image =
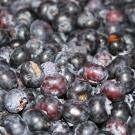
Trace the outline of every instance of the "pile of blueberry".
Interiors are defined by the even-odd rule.
[[[0,135],[135,135],[135,0],[0,0]]]

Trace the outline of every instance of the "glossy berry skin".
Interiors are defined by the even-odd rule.
[[[71,85],[71,86],[69,90],[67,92],[67,98],[69,99],[73,99],[83,102],[87,102],[91,96],[92,88],[90,84],[89,83],[77,80]]]
[[[117,118],[122,120],[127,121],[130,115],[130,109],[127,103],[122,101],[123,102],[117,102],[113,104],[113,108],[111,112],[111,114],[112,112],[111,117],[115,119],[116,118],[117,120]]]
[[[108,72],[107,71],[103,66],[92,63],[93,64],[89,64],[83,68],[83,72],[82,75],[83,73],[83,78],[87,80],[91,83],[96,84],[98,84],[104,81],[108,78]]]
[[[70,59],[69,57],[69,62],[72,66],[73,64],[73,69],[76,70],[78,70],[85,64],[86,60],[85,56],[83,54],[79,53],[75,53],[73,56],[72,55]]]
[[[131,67],[127,66],[122,66],[118,67],[115,73],[116,78],[120,79],[118,78],[124,74],[122,73],[124,73],[133,77],[134,75],[134,71]]]
[[[126,135],[128,135],[128,130],[127,123],[121,120],[117,119],[111,119],[107,122],[106,126],[107,130],[111,132],[113,134]]]
[[[89,100],[88,105],[90,113],[90,119],[94,122],[100,124],[104,122],[108,119],[109,116],[111,111],[110,112],[111,107],[111,103],[104,95],[98,94],[99,95],[92,96]]]
[[[92,11],[98,11],[102,9],[103,8],[103,4],[101,0],[90,0],[92,1],[88,1],[87,6],[86,4],[85,9],[88,10],[88,9]]]
[[[100,89],[102,93],[103,93],[112,101],[117,101],[122,100],[125,96],[125,90],[123,86],[118,82],[114,80],[115,81],[111,80],[107,80],[109,81],[104,82],[101,87],[101,89]]]
[[[66,121],[73,124],[78,124],[76,123],[82,122],[88,120],[89,116],[89,112],[87,108],[86,104],[84,104],[78,101],[74,100],[69,100],[65,102],[63,106],[64,107],[63,110],[63,116]]]
[[[47,116],[46,115],[46,114],[39,110],[33,109],[32,109],[25,111],[23,114],[23,118],[24,120],[27,124],[31,132],[32,131],[47,131],[50,126],[50,123]]]
[[[20,76],[23,83],[25,85],[28,87],[30,87],[35,88],[40,87],[42,81],[44,77],[43,71],[42,70],[40,66],[36,63],[32,61],[27,61],[29,62],[26,62],[21,65]]]
[[[43,40],[43,41],[48,39],[49,33],[52,33],[53,32],[52,28],[47,22],[40,20],[36,20],[33,22],[32,23],[30,27],[30,33],[33,38],[38,38],[42,40]]]
[[[29,33],[30,35],[29,28],[27,25],[23,24],[19,24],[17,25],[12,29],[9,31],[10,35],[11,35],[12,39],[18,39],[25,40],[29,39]]]
[[[28,26],[32,23],[34,19],[34,15],[32,13],[29,9],[23,9],[18,12],[17,13],[17,18],[16,16],[17,22],[17,23],[22,24],[24,24]]]
[[[54,21],[54,20],[59,13],[59,7],[57,3],[51,2],[47,1],[49,2],[42,2],[39,7],[38,12],[39,12],[41,17],[46,20],[50,21]]]
[[[22,47],[18,48],[20,47],[16,48],[13,52],[10,57],[10,64],[14,67],[16,68],[17,67],[23,63],[24,62],[29,60],[30,58],[29,51],[24,47]]]
[[[56,98],[52,96],[48,96],[44,98],[43,98],[37,102],[36,107],[38,109],[39,109],[47,114],[48,118],[52,120],[57,120],[61,118],[62,112],[62,105],[60,101]]]
[[[15,114],[14,114],[7,116],[4,120],[4,126],[7,132],[11,135],[25,135],[26,129],[27,131],[27,126],[23,119],[19,116],[21,115]]]
[[[61,4],[63,5],[60,5],[60,12],[64,12],[64,13],[74,16],[72,15],[77,15],[81,12],[81,8],[79,4],[77,2],[71,1],[66,1]]]
[[[89,11],[85,11],[80,14],[77,20],[78,27],[79,26],[82,28],[94,28],[95,29],[99,27],[99,23],[97,18],[95,17],[93,13],[88,10]]]
[[[113,55],[118,55],[120,53],[124,52],[126,50],[126,46],[120,36],[116,34],[111,34],[108,38],[109,45],[108,46],[109,52]]]
[[[71,32],[74,28],[75,22],[75,18],[72,16],[71,16],[64,14],[59,14],[56,19],[56,24],[55,22],[54,28],[58,31],[63,33],[67,33]]]
[[[12,1],[11,8],[10,6],[11,11],[13,14],[17,14],[17,12],[18,12],[25,9],[29,8],[29,7],[28,3],[27,3],[23,1]]]
[[[64,95],[67,91],[68,87],[68,83],[65,77],[59,74],[53,74],[55,75],[50,75],[46,76],[42,83],[41,88],[44,93],[44,94],[48,94],[56,96],[60,96]]]
[[[134,73],[132,69],[128,67],[121,67],[117,69],[116,76],[117,80],[120,81],[120,82],[123,86],[125,88],[125,92],[128,93],[132,91],[135,87],[134,83],[135,79],[134,77]]]
[[[98,36],[97,32],[91,29],[87,29],[83,30],[78,30],[78,31],[76,30],[75,32],[71,33],[70,37],[69,35],[69,40],[75,40],[78,47],[78,49],[82,47],[82,48],[86,49],[86,50],[89,54],[94,55],[96,53],[98,46],[97,38]]]
[[[75,135],[98,135],[98,129],[95,123],[91,121],[87,121],[85,122],[81,122],[83,123],[79,124],[75,127],[74,134]]]
[[[44,49],[42,53],[41,53],[39,57],[39,61],[42,63],[46,62],[51,61],[53,62],[56,56],[56,51],[53,47],[49,46],[45,48]]]
[[[17,80],[16,75],[14,71],[10,69],[5,69],[4,71],[4,69],[0,71],[0,81],[1,79],[0,83],[0,87],[4,89],[4,90],[8,90],[7,91],[17,87]]]
[[[69,68],[62,68],[62,72],[61,70],[62,73],[61,73],[64,77],[65,75],[66,80],[67,79],[69,87],[73,81],[74,83],[75,78],[75,74],[71,72]]]
[[[115,74],[118,68],[123,66],[123,67],[128,65],[127,59],[123,56],[119,55],[121,56],[116,57],[107,67],[107,69],[109,73],[108,76],[109,74],[109,78],[114,78],[115,76]]]
[[[67,123],[62,120],[60,120],[53,122],[53,123],[50,129],[52,135],[64,135],[64,134],[68,135],[72,135],[71,132],[71,131]]]
[[[9,112],[13,113],[17,113],[21,111],[26,107],[27,101],[27,96],[25,92],[19,89],[14,89],[10,90],[5,96],[4,99],[4,103],[5,107]]]
[[[38,57],[39,58],[41,53],[43,52],[44,44],[40,39],[37,39],[33,38],[27,41],[29,42],[26,43],[26,47],[28,50],[30,54],[31,59],[35,61],[38,61]]]

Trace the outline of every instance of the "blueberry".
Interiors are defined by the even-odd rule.
[[[97,134],[98,132],[98,128],[95,123],[94,123],[91,121],[88,121],[81,123],[76,126],[74,131],[74,135],[99,135]]]
[[[61,71],[61,72],[64,77],[65,75],[65,77],[67,80],[69,85],[71,85],[72,81],[73,83],[75,79],[75,75],[69,70],[71,69],[65,68]]]
[[[4,89],[4,90],[8,90],[7,91],[17,87],[17,80],[16,75],[14,71],[10,69],[4,69],[6,70],[2,69],[4,70],[0,71],[0,81],[1,79],[0,83],[0,87]]]
[[[29,33],[29,27],[25,24],[20,24],[16,25],[13,29],[11,29],[9,33],[10,33],[12,39],[18,39],[25,40],[29,39],[30,33],[29,35],[30,31]]]
[[[71,32],[74,28],[75,23],[75,19],[74,16],[72,16],[64,14],[59,14],[56,19],[56,22],[54,26],[55,29],[60,32],[67,33]]]
[[[69,100],[65,102],[63,108],[64,106],[63,115],[64,119],[68,122],[74,124],[76,124],[80,122],[87,121],[89,117],[89,112],[87,107],[86,104],[84,104],[78,101],[74,100]]]
[[[73,56],[72,55],[70,59],[69,57],[69,63],[73,65],[74,70],[78,70],[85,64],[86,60],[86,58],[83,54],[79,53],[75,53]]]
[[[120,81],[120,83],[124,86],[126,94],[127,93],[128,93],[132,91],[135,87],[134,82],[135,78],[134,77],[134,73],[132,69],[128,67],[119,67],[117,70],[116,74],[118,74],[116,76],[118,81]]]
[[[48,96],[44,98],[40,98],[42,99],[40,100],[36,103],[36,108],[41,110],[41,111],[45,112],[50,120],[57,120],[61,118],[62,114],[63,107],[60,101],[56,98],[52,96]]]
[[[43,41],[48,39],[49,33],[53,32],[52,29],[52,27],[46,22],[42,20],[36,20],[33,22],[32,23],[30,27],[30,33],[32,37],[42,39],[40,40],[44,40]]]
[[[25,111],[23,114],[23,118],[25,122],[26,122],[28,126],[31,131],[44,131],[48,130],[49,126],[50,128],[50,123],[47,116],[46,115],[46,114],[39,110],[33,109],[32,109]]]
[[[30,25],[33,21],[34,20],[34,16],[30,10],[28,9],[23,9],[18,12],[17,13],[17,18],[16,16],[17,20],[17,23],[28,25]]]
[[[42,83],[41,88],[44,94],[55,95],[53,96],[58,96],[58,97],[63,95],[67,92],[68,88],[68,83],[65,77],[59,74],[54,74],[46,76]]]
[[[29,53],[32,60],[37,61],[38,61],[38,57],[39,58],[41,53],[43,53],[44,44],[41,40],[33,38],[33,39],[28,40],[27,44],[26,42],[26,47]]]
[[[27,101],[27,96],[25,92],[19,89],[12,89],[12,90],[8,92],[5,96],[4,101],[5,108],[10,112],[13,113],[17,113],[21,111],[26,107]]]
[[[130,109],[127,103],[123,102],[117,102],[113,104],[113,107],[111,117],[116,118],[117,118],[127,121],[130,116]]]
[[[20,66],[23,62],[28,61],[30,58],[29,51],[24,47],[22,47],[18,48],[20,47],[16,48],[13,52],[10,57],[10,63],[12,66],[16,68],[16,67]]]
[[[77,20],[77,23],[80,27],[85,28],[92,28],[97,29],[99,26],[99,21],[94,15],[92,12],[85,10],[87,11],[82,12],[79,16]]]
[[[8,116],[7,116],[4,121],[4,126],[7,132],[12,135],[24,135],[25,131],[26,129],[27,131],[27,126],[23,119],[17,114],[13,114]]]
[[[134,0],[66,0],[68,1],[60,0],[0,0],[0,134],[5,135],[9,134],[12,135],[135,135],[135,78],[135,39],[134,41],[135,33],[135,4]]]
[[[67,2],[63,2],[60,6],[60,12],[63,12],[70,15],[78,15],[81,11],[82,8],[78,3],[70,1],[65,1]]]
[[[112,55],[118,55],[120,53],[124,52],[126,50],[126,46],[124,42],[125,41],[122,41],[121,37],[119,35],[115,34],[111,34],[108,38],[108,43],[109,43],[108,47],[109,51]]]
[[[108,76],[108,73],[105,67],[103,67],[103,66],[92,63],[90,64],[89,64],[83,67],[83,71],[82,75],[84,79],[88,80],[89,82],[94,84],[98,84],[106,80],[107,80]]]
[[[66,134],[67,135],[72,135],[69,127],[67,123],[62,120],[60,120],[53,122],[53,123],[50,130],[51,130],[51,134],[54,135],[60,135],[58,134],[62,135]]]
[[[115,76],[115,74],[118,68],[123,66],[127,66],[128,64],[127,59],[123,56],[119,55],[121,56],[116,57],[107,67],[107,69],[109,73],[110,74],[108,74],[110,78],[114,78]]]
[[[50,21],[54,21],[54,20],[59,13],[59,7],[57,3],[51,2],[42,2],[39,7],[38,13],[39,12],[41,17],[46,20]]]
[[[48,61],[52,61],[53,62],[54,61],[56,56],[56,52],[55,48],[48,44],[48,46],[46,49],[45,47],[42,53],[40,53],[39,60],[41,63],[47,62]]]
[[[96,123],[100,124],[106,121],[108,118],[110,114],[111,104],[111,101],[110,104],[108,103],[105,102],[109,102],[105,96],[103,95],[99,95],[101,94],[93,96],[89,99],[88,105],[90,113],[90,117],[91,121],[95,122]],[[106,107],[107,104],[109,105],[109,106]]]
[[[102,93],[104,93],[110,100],[115,101],[119,101],[124,99],[125,95],[125,89],[121,84],[121,83],[114,80],[108,80],[106,81],[101,85],[101,89],[100,89]]]
[[[28,61],[26,62],[21,65],[20,76],[22,80],[22,81],[24,84],[25,85],[28,87],[33,87],[35,88],[40,87],[41,84],[44,76],[43,72],[40,66],[36,63],[32,61]]]
[[[117,119],[112,119],[108,120],[108,121],[106,125],[106,129],[112,133],[113,134],[120,134],[120,135],[124,134],[128,134],[129,132],[128,133],[128,128],[127,123],[121,120]]]
[[[82,102],[87,102],[91,96],[92,89],[91,85],[87,82],[84,82],[82,81],[77,80],[73,83],[72,84],[70,88],[67,92],[67,98],[70,99],[75,99]]]

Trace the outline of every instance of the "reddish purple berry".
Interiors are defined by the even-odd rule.
[[[105,82],[104,82],[101,87],[101,92],[103,92],[109,99],[113,101],[117,101],[123,99],[125,95],[125,91],[121,84],[118,82],[113,80],[109,80]]]
[[[59,74],[55,74],[53,75],[49,75],[46,77],[45,78],[42,83],[41,87],[44,93],[45,94],[49,94],[57,96],[61,96],[65,94],[67,91],[68,87],[68,83],[65,77]]]
[[[88,66],[84,67],[84,71],[83,75],[84,79],[85,79],[92,83],[97,84],[102,82],[107,79],[108,75],[108,72],[107,71],[103,66],[95,64],[89,64]]]

